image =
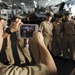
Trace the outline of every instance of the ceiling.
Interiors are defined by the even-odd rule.
[[[62,8],[61,6],[63,2],[65,5],[64,6],[67,11],[68,9],[69,11],[69,6],[73,5],[74,4],[75,6],[75,0],[2,0],[3,1],[7,3],[7,4],[19,6],[21,7],[21,5],[25,7],[22,7],[23,10],[28,11],[34,11],[35,10],[34,7],[38,10],[40,8],[42,8],[40,11],[42,10],[42,12],[44,7],[44,10],[48,10],[47,11],[51,10],[52,9],[54,13],[55,12],[58,12],[60,10],[60,6]],[[68,6],[65,7],[66,4]],[[73,13],[74,11],[75,9],[73,9]],[[22,5],[23,4],[25,5]],[[1,5],[0,4],[0,6],[1,6]],[[45,8],[46,6],[46,9]],[[70,6],[70,8],[71,8],[71,7]],[[74,8],[75,8],[75,7],[74,6]],[[0,0],[0,1],[1,1],[1,0]],[[51,8],[51,9],[50,9],[50,8]]]
[[[63,2],[67,3],[67,4],[71,3],[75,3],[75,0],[1,0],[7,2],[9,4],[15,5],[13,4],[15,4],[20,6],[21,2],[22,4],[25,3],[23,4],[27,7],[25,8],[30,8],[30,9],[35,7],[36,9],[39,5],[39,7],[45,7],[49,6],[52,7],[53,5],[53,9],[55,9],[54,6],[61,4]]]
[[[64,2],[69,0],[3,0],[1,1],[5,1],[9,3],[10,4],[15,4],[13,3],[19,4],[17,3],[23,2],[28,5],[34,5],[34,3],[37,5],[41,6],[54,5],[60,3],[64,1]]]

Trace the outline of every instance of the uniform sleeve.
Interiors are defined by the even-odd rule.
[[[41,32],[42,32],[44,28],[43,21],[40,25],[39,30]]]
[[[33,66],[20,67],[16,66],[11,66],[13,65],[8,66],[1,64],[0,65],[0,75],[50,75],[48,70],[46,66],[47,65],[41,64],[40,64]]]
[[[74,68],[70,75],[75,75],[75,68]]]

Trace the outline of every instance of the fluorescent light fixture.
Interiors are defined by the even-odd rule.
[[[23,3],[21,3],[21,5],[26,5]]]

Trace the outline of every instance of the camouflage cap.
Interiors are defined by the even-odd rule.
[[[54,13],[51,11],[50,11],[46,13],[46,16],[52,16],[53,18]]]
[[[16,18],[22,19],[23,17],[19,15],[15,15],[15,19]]]
[[[0,19],[8,20],[7,19],[5,16],[1,15],[0,14]]]

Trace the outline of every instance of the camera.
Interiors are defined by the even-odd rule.
[[[38,30],[38,24],[23,24],[18,31],[18,35],[20,39],[20,37],[23,38],[28,38],[32,37],[33,33],[33,32],[37,32]]]

